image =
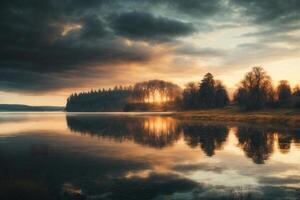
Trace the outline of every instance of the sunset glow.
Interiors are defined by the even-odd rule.
[[[0,200],[78,200],[104,199],[109,200],[198,200],[202,199],[221,200],[227,199],[268,200],[300,200],[300,10],[300,0],[25,0],[0,0],[0,44]]]
[[[153,94],[148,97],[147,96],[144,100],[144,102],[154,103],[158,103],[157,104],[163,103],[168,101],[167,96],[160,94],[161,93],[157,90],[155,90]]]
[[[149,134],[155,136],[159,138],[164,136],[173,134],[175,131],[176,126],[176,122],[174,119],[170,118],[153,117],[145,120],[143,125],[145,130],[147,130]]]
[[[23,5],[14,5],[12,10],[5,2],[2,7],[6,12],[7,18],[1,24],[2,51],[0,74],[0,103],[17,103],[33,105],[65,105],[67,97],[74,92],[88,91],[92,89],[112,88],[117,85],[132,85],[138,82],[157,79],[173,82],[183,88],[191,81],[199,82],[202,76],[208,72],[212,73],[216,79],[222,80],[232,95],[238,84],[246,72],[256,65],[264,68],[272,78],[275,87],[280,80],[288,80],[292,87],[300,83],[299,76],[300,51],[299,46],[299,6],[297,2],[290,0],[284,3],[280,0],[270,1],[247,0],[179,1],[175,0],[157,1],[118,1],[114,2],[110,1],[104,1],[84,3],[69,1],[64,2],[56,1],[52,2],[46,1],[40,6],[28,4],[25,9]],[[164,95],[156,93],[144,101],[159,103],[168,101]],[[17,19],[23,19],[22,26]],[[32,23],[32,19],[37,19],[37,23]]]

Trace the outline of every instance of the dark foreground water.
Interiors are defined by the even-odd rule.
[[[248,125],[217,124],[200,122],[184,122],[165,116],[78,114],[52,113],[1,113],[0,118],[0,200],[29,199],[39,199],[43,200],[52,199],[88,199],[92,200],[103,199],[140,200],[159,199],[196,199],[300,199],[300,131],[286,128],[278,128],[266,125],[262,127],[256,127]]]

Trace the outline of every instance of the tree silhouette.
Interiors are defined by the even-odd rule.
[[[215,81],[212,74],[211,73],[207,73],[204,77],[199,85],[199,88],[197,88],[197,83],[193,82],[188,83],[183,91],[183,104],[183,108],[186,109],[212,108],[216,108],[217,107],[219,108],[227,106],[229,103],[229,98],[228,93],[225,86],[221,83],[223,82],[217,80]]]
[[[74,93],[68,98],[65,111],[134,111],[165,110],[186,110],[216,108],[222,108],[227,106],[230,102],[229,96],[225,85],[220,81],[215,79],[211,73],[206,73],[200,83],[192,82],[188,83],[182,91],[178,85],[162,80],[151,80],[137,83],[133,86],[116,86],[112,89],[110,88],[106,89],[94,90],[87,92]],[[247,73],[234,93],[234,101],[239,106],[251,110],[255,110],[270,107],[288,106],[289,107],[300,108],[300,86],[296,86],[292,92],[290,84],[285,80],[281,80],[275,91],[270,77],[264,69],[260,67],[254,67],[251,71]]]
[[[123,109],[127,102],[131,97],[133,92],[131,88],[132,87],[115,87],[114,89],[110,89],[110,88],[106,90],[105,89],[99,90],[98,91],[92,90],[89,92],[74,93],[67,99],[66,110],[67,111],[74,111],[78,112],[85,111],[118,111]]]
[[[300,87],[298,84],[293,90],[292,104],[294,108],[300,108]]]
[[[225,87],[220,81],[216,81],[215,92],[215,106],[219,108],[221,108],[227,106],[229,103],[229,97],[227,91]]]
[[[198,90],[197,83],[193,82],[191,82],[187,84],[186,87],[183,92],[183,107],[186,109],[194,109],[199,107]]]
[[[152,80],[138,83],[133,86],[116,86],[112,89],[92,90],[89,92],[74,93],[67,99],[66,110],[69,111],[77,111],[81,112],[86,111],[126,111],[135,110],[138,104],[153,104],[158,103],[170,104],[175,101],[175,99],[181,95],[181,88],[173,83],[160,80]]]
[[[199,87],[199,98],[200,106],[204,108],[210,108],[214,107],[215,93],[215,83],[213,75],[211,73],[207,73],[202,80]]]
[[[234,101],[237,102],[238,105],[240,106],[244,106],[248,104],[248,93],[246,89],[241,87],[239,88],[238,88],[234,95]]]
[[[293,95],[296,96],[300,97],[300,86],[298,85],[297,84],[293,90]]]
[[[292,92],[289,82],[285,80],[281,80],[277,88],[277,93],[279,101],[284,102],[285,102],[291,99],[292,95]]]
[[[238,100],[240,105],[245,106],[247,109],[252,110],[264,108],[267,104],[274,102],[274,90],[271,81],[271,79],[263,68],[259,67],[254,67],[251,71],[246,74],[244,78],[241,82],[239,87],[236,93],[237,100]]]

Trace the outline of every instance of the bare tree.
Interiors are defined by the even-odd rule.
[[[239,93],[243,92],[243,98],[244,102],[240,102],[240,104],[244,105],[246,108],[251,110],[256,109],[260,109],[264,107],[269,103],[273,102],[274,100],[274,91],[270,77],[264,69],[260,67],[254,67],[251,71],[247,73],[242,81],[241,80],[240,86],[238,89]]]

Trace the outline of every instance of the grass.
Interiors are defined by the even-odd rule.
[[[229,107],[224,109],[215,109],[203,110],[191,111],[177,112],[172,114],[174,117],[185,120],[196,120],[207,121],[230,122],[242,122],[262,124],[263,123],[270,123],[278,125],[283,125],[291,127],[300,127],[300,110],[281,109],[277,109],[271,110],[272,109],[257,111],[243,111],[233,107]]]

